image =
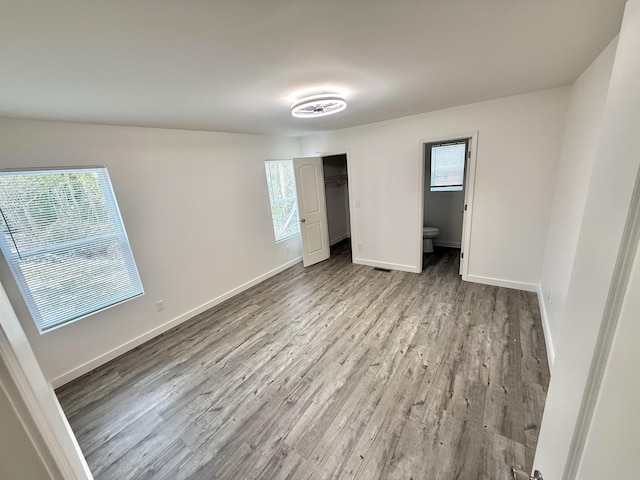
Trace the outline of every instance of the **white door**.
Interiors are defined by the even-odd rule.
[[[464,185],[464,194],[463,217],[460,268],[459,273],[464,279],[468,272],[468,263],[470,246],[471,230],[471,224],[475,186],[476,156],[478,137],[477,131],[469,135],[465,162]]]
[[[469,227],[468,222],[468,217],[467,213],[470,201],[469,189],[469,182],[471,167],[471,151],[473,138],[468,138],[467,148],[465,154],[465,163],[463,183],[464,187],[464,203],[462,212],[463,218],[462,225],[461,254],[459,265],[459,275],[464,275],[466,259],[464,257],[466,232]]]
[[[303,263],[305,267],[315,264],[327,259],[330,255],[326,208],[322,157],[318,157],[294,158],[294,166],[301,232],[302,243]]]

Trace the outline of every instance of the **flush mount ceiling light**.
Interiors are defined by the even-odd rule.
[[[295,101],[291,105],[291,111],[293,116],[299,118],[313,118],[325,116],[337,113],[346,109],[347,105],[346,99],[342,95],[336,94],[318,94],[305,97]]]

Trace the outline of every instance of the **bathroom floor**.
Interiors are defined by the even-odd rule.
[[[423,253],[423,264],[422,271],[425,271],[429,267],[436,265],[441,265],[441,268],[445,268],[449,269],[453,264],[457,265],[456,269],[459,269],[460,252],[461,250],[457,248],[434,246],[434,251],[430,253]]]

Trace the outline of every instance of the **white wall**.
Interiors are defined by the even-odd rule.
[[[430,186],[431,176],[431,147],[424,148],[425,162],[424,201],[423,220],[424,226],[437,227],[440,231],[439,235],[433,240],[433,244],[451,247],[461,247],[463,219],[464,198],[465,194],[464,190],[460,191],[431,191]]]
[[[330,181],[325,183],[325,199],[327,214],[329,240],[330,246],[350,236],[349,219],[349,204],[348,181],[339,185]],[[347,175],[347,164],[346,155],[335,155],[333,156],[323,157],[324,178]]]
[[[144,296],[43,335],[38,334],[9,273],[3,261],[0,275],[46,377],[58,384],[97,365],[196,313],[240,286],[287,264],[300,256],[299,237],[275,244],[263,160],[300,156],[298,139],[236,134],[71,124],[67,123],[0,120],[0,168],[46,166],[107,165],[145,290]],[[154,302],[164,299],[166,310],[157,313]]]
[[[547,345],[551,363],[554,356],[554,339],[558,338],[562,324],[566,300],[588,189],[593,167],[601,120],[610,80],[617,40],[616,38],[572,86],[559,165],[556,182],[542,274],[540,296],[547,335]],[[551,298],[547,297],[551,290]]]
[[[302,138],[303,154],[309,156],[335,151],[349,151],[350,193],[354,207],[351,221],[354,262],[418,272],[422,222],[419,205],[422,201],[421,176],[423,157],[421,139],[448,138],[462,132],[479,131],[475,200],[469,257],[469,279],[535,290],[540,279],[557,162],[559,155],[569,89],[564,87],[500,99]]]
[[[603,113],[593,169],[590,182],[567,295],[564,318],[557,344],[556,357],[546,402],[534,465],[549,479],[562,478],[577,419],[596,342],[600,329],[629,208],[630,202],[640,163],[637,141],[640,136],[640,6],[640,0],[630,0],[627,5],[616,52],[609,90]],[[624,373],[630,380],[637,375],[635,363],[624,364]],[[624,439],[624,431],[610,439],[612,443]],[[606,478],[617,478],[612,471]],[[624,411],[625,415],[633,415],[633,411]]]
[[[640,417],[637,413],[638,398],[640,398],[640,377],[635,370],[640,363],[640,350],[637,343],[640,338],[640,323],[637,316],[640,311],[640,249],[638,249],[617,327],[596,406],[582,457],[582,461],[576,478],[581,480],[624,479],[638,478],[638,466],[635,461],[640,450]]]

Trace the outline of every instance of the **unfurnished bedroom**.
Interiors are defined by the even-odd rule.
[[[8,0],[0,4],[0,478],[9,480],[280,479],[594,480],[600,478],[634,478],[633,454],[639,447],[634,401],[640,389],[633,367],[640,359],[636,346],[640,291],[640,161],[635,140],[640,134],[640,0],[291,1],[82,2],[74,0],[31,2]]]

